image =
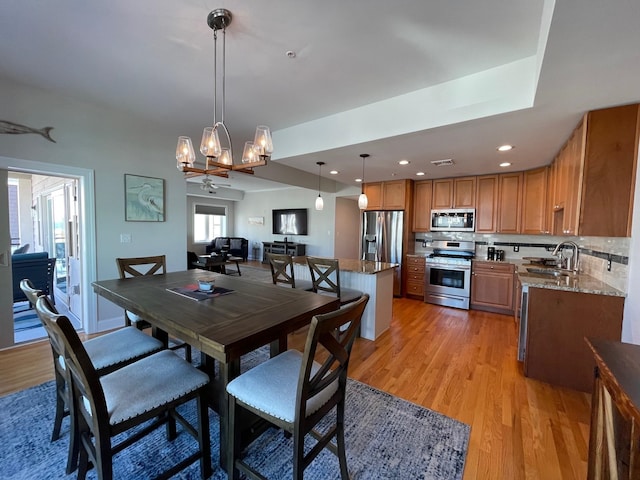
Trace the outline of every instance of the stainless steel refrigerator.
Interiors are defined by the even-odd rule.
[[[362,238],[361,251],[363,260],[370,260],[382,262],[393,263],[401,265],[395,269],[394,288],[394,296],[401,296],[402,276],[403,240],[403,211],[367,211],[363,213],[362,228]]]

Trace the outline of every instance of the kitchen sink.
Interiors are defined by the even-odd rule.
[[[531,267],[526,267],[526,269],[529,273],[533,273],[537,274],[550,276],[555,277],[573,276],[575,273],[570,271],[553,268]]]

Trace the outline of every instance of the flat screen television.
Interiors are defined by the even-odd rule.
[[[307,209],[301,208],[295,209],[272,209],[272,234],[293,235],[308,235],[308,220]]]

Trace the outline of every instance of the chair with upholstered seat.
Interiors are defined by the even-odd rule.
[[[291,255],[282,254],[266,253],[266,256],[269,262],[273,283],[276,285],[294,288],[302,290],[313,290],[313,285],[311,281],[307,280],[296,280],[294,272],[293,259]]]
[[[116,258],[120,278],[123,279],[147,275],[162,274],[166,273],[166,255],[159,255],[157,256],[122,258]],[[126,325],[132,325],[141,330],[152,327],[150,323],[135,313],[125,310],[125,317]],[[190,363],[192,359],[191,346],[186,343],[178,343],[167,347],[173,350],[180,348],[185,348],[185,359]]]
[[[165,479],[174,475],[196,461],[200,461],[201,478],[206,479],[212,474],[207,400],[206,395],[209,377],[170,351],[163,350],[104,376],[100,376],[87,351],[67,317],[53,312],[46,296],[40,296],[36,303],[36,310],[46,324],[56,344],[62,347],[67,382],[71,390],[71,414],[74,420],[79,450],[78,479],[84,479],[90,466],[96,467],[98,479],[109,480],[113,478],[113,456],[159,427],[166,424],[168,440],[174,440],[177,434],[176,422],[180,423],[198,442],[198,450],[165,472]],[[176,407],[195,399],[197,403],[197,425],[192,425],[176,411]],[[134,432],[114,445],[113,437],[135,428]]]
[[[104,375],[163,349],[162,342],[130,326],[88,340],[83,344],[98,375]],[[51,333],[49,324],[38,314],[49,337],[52,352],[56,387],[56,411],[51,441],[57,440],[60,436],[61,425],[64,417],[70,415],[71,399],[69,395],[70,389],[67,382],[63,348]],[[20,283],[20,287],[31,304],[35,305],[42,292],[34,287],[30,279],[23,279]],[[77,450],[75,443],[75,429],[72,420],[70,445],[67,466],[67,474],[71,471],[75,462]],[[57,314],[55,307],[50,303],[47,296],[47,310]]]
[[[304,470],[324,447],[338,456],[342,480],[349,479],[346,459],[344,433],[345,401],[348,365],[351,351],[369,295],[364,294],[359,300],[330,313],[315,316],[312,320],[307,337],[304,352],[289,350],[249,370],[229,383],[227,389],[229,396],[229,433],[227,466],[230,479],[238,479],[240,471],[253,478],[262,478],[250,465],[240,458],[241,454],[240,435],[242,413],[247,410],[293,435],[293,479],[302,480]],[[335,409],[335,423],[320,433],[314,427]],[[318,442],[305,454],[304,441],[308,433]],[[321,364],[314,359],[320,345],[326,355]],[[335,436],[336,444],[330,442]]]
[[[342,306],[360,299],[364,292],[354,289],[341,287],[339,263],[337,259],[333,259],[316,257],[307,257],[307,262],[310,272],[314,292],[322,294],[334,295],[338,297]]]

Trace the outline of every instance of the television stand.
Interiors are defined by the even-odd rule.
[[[263,259],[262,263],[268,264],[267,253],[281,254],[285,254],[293,256],[302,256],[306,255],[306,245],[300,243],[277,241],[272,242],[263,242]]]

